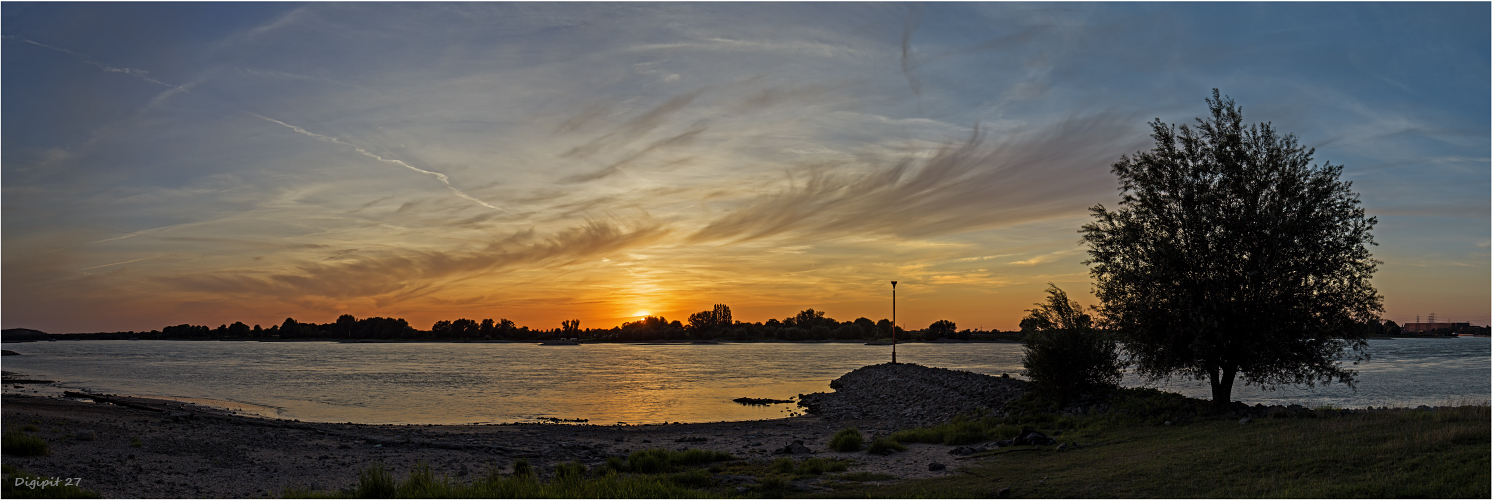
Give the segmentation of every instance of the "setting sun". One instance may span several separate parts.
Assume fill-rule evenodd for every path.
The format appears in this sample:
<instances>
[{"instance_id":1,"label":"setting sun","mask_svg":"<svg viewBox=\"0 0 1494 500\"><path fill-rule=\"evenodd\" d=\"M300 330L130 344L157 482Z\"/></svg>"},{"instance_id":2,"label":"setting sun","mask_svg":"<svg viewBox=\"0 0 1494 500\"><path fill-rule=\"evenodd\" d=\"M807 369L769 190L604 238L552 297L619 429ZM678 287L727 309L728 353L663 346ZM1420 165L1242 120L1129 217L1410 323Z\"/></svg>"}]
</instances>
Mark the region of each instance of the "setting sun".
<instances>
[{"instance_id":1,"label":"setting sun","mask_svg":"<svg viewBox=\"0 0 1494 500\"><path fill-rule=\"evenodd\" d=\"M650 315L650 312L645 310L646 311L639 311L633 314L633 316L636 316L640 318L646 317Z\"/></svg>"}]
</instances>

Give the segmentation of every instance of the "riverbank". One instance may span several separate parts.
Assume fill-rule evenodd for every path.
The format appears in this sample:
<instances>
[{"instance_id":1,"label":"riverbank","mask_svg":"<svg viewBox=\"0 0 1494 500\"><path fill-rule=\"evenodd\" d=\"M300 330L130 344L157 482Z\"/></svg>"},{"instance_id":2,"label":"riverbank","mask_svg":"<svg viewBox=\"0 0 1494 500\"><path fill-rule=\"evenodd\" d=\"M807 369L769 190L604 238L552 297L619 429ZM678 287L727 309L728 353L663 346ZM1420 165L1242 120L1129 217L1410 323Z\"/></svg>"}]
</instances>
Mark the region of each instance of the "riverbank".
<instances>
[{"instance_id":1,"label":"riverbank","mask_svg":"<svg viewBox=\"0 0 1494 500\"><path fill-rule=\"evenodd\" d=\"M94 401L10 394L3 398L3 421L8 432L19 428L48 442L50 453L44 456L6 456L6 464L38 476L84 478L84 486L109 497L276 497L288 488L339 489L356 482L360 470L378 461L401 475L424 462L434 473L460 479L495 469L509 472L521 458L540 471L552 471L557 464L577 462L591 468L636 451L655 448L673 450L698 449L723 452L744 460L765 462L786 456L849 460L848 473L884 481L939 477L955 472L930 469L929 463L949 462L948 445L912 443L905 452L889 455L831 451L829 439L843 428L857 428L868 442L902 430L940 421L956 413L993 412L1022 393L1025 382L910 364L881 364L855 370L830 383L838 392L807 395L819 415L752 421L651 425L517 424L479 425L383 425L316 423L256 418L173 400L94 395ZM814 492L821 480L803 479L795 487ZM851 407L866 407L871 415L850 415ZM753 477L730 479L752 485ZM799 453L774 453L785 449Z\"/></svg>"},{"instance_id":2,"label":"riverbank","mask_svg":"<svg viewBox=\"0 0 1494 500\"><path fill-rule=\"evenodd\" d=\"M877 420L832 420L811 416L759 421L629 426L541 424L421 426L308 423L271 420L231 415L173 401L132 399L133 407L18 395L3 396L3 420L6 431L34 426L33 434L49 443L49 455L30 457L6 455L4 463L40 477L82 478L82 486L111 498L247 498L280 496L286 488L339 489L356 483L360 469L380 461L401 477L419 463L429 464L434 473L462 480L487 472L491 466L510 473L516 460L523 459L540 471L552 471L557 464L576 461L594 468L612 457L650 448L714 450L752 461L779 458L773 452L799 441L818 458L855 460L849 471L885 475L902 479L935 477L954 473L928 470L927 463L949 457L942 445L914 445L908 452L890 456L830 452L827 446L830 437L845 426L858 427L869 436L885 436L896 430Z\"/></svg>"},{"instance_id":3,"label":"riverbank","mask_svg":"<svg viewBox=\"0 0 1494 500\"><path fill-rule=\"evenodd\" d=\"M347 494L370 465L382 464L404 481L424 463L433 475L466 485L493 472L511 475L522 460L548 482L563 464L576 463L598 474L614 462L646 449L705 450L730 454L735 460L677 476L659 476L657 480L686 485L704 496L759 497L763 496L888 497L928 496L961 497L1004 496L1020 497L1443 496L1489 496L1489 405L1368 410L1237 405L1222 414L1202 408L1207 403L1160 391L1127 389L1082 405L1035 412L1021 380L906 364L862 366L832 381L835 392L802 395L801 402L813 415L757 421L646 425L506 424L494 425L384 425L313 423L247 417L176 401L95 395L96 402L7 394L0 405L6 433L45 442L50 452L35 457L6 453L4 464L40 477L80 478L84 487L108 497L277 497L291 491ZM844 429L857 428L866 442L893 437L908 450L886 454L831 450L832 436ZM812 459L844 466L837 474L783 472L781 460L806 468ZM987 417L931 428L953 414L983 414ZM1046 435L1025 444L1010 440L1033 429Z\"/></svg>"}]
</instances>

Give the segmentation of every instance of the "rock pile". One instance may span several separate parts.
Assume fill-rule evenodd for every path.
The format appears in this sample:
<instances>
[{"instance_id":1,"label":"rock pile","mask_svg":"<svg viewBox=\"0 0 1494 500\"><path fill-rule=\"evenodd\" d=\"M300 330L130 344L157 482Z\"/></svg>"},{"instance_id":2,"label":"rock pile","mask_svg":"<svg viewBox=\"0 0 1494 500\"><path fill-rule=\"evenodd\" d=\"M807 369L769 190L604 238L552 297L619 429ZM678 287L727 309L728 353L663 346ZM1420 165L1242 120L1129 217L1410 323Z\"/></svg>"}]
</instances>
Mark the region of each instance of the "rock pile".
<instances>
[{"instance_id":1,"label":"rock pile","mask_svg":"<svg viewBox=\"0 0 1494 500\"><path fill-rule=\"evenodd\" d=\"M835 392L800 395L798 404L806 408L808 413L830 418L847 419L876 419L893 421L900 428L920 427L942 423L961 413L973 415L980 411L999 416L1004 405L1020 396L1027 390L1027 383L1020 380L904 363L871 365L856 369L830 382Z\"/></svg>"}]
</instances>

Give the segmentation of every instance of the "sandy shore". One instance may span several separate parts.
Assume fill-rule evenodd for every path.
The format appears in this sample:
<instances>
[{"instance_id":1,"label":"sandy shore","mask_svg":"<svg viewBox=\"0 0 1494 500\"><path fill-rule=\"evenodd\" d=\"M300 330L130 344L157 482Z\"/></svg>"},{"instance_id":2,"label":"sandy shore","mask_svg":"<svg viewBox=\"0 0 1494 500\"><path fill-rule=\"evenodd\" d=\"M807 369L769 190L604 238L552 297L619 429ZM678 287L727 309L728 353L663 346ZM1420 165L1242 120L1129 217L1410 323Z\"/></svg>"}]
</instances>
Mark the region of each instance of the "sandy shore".
<instances>
[{"instance_id":1,"label":"sandy shore","mask_svg":"<svg viewBox=\"0 0 1494 500\"><path fill-rule=\"evenodd\" d=\"M608 457L648 448L720 450L751 460L773 460L773 451L800 439L820 457L852 459L851 471L881 472L908 479L953 474L957 464L948 446L916 444L904 452L887 456L831 452L825 445L837 430L857 426L868 439L895 431L885 420L829 420L814 415L762 421L625 426L554 424L462 425L381 425L306 423L239 416L175 401L128 398L112 404L10 394L3 397L3 425L7 431L34 424L51 445L51 454L40 457L4 456L4 463L43 477L81 478L83 486L109 497L275 497L288 487L341 488L356 483L358 469L380 460L402 478L416 463L427 463L437 472L465 481L495 465L507 472L515 459L524 458L548 473L555 464L576 460L589 465L603 464ZM930 462L946 463L948 470L928 471ZM798 486L814 489L814 480Z\"/></svg>"}]
</instances>

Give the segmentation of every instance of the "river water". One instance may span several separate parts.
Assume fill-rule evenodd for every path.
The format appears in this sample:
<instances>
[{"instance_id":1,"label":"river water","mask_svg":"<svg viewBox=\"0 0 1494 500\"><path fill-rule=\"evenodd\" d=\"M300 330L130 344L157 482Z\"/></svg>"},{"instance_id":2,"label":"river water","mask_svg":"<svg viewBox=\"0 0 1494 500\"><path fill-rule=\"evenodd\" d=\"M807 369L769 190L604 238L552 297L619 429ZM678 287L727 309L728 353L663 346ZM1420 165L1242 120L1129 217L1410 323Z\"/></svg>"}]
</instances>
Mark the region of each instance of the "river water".
<instances>
[{"instance_id":1,"label":"river water","mask_svg":"<svg viewBox=\"0 0 1494 500\"><path fill-rule=\"evenodd\" d=\"M23 355L3 357L3 370L59 382L53 387L4 388L6 392L60 392L62 388L208 402L251 414L306 421L414 424L500 423L551 418L586 419L592 424L730 421L784 417L798 410L794 405L745 406L730 401L740 397L788 399L802 393L831 391L828 382L857 367L888 361L891 347L854 344L754 343L706 345L611 344L564 346L505 343L350 344L319 342L62 341L4 344ZM1357 392L1344 386L1290 387L1270 392L1237 384L1233 398L1247 403L1321 405L1342 407L1439 405L1490 401L1490 338L1371 339L1371 361L1360 363ZM1004 343L934 344L899 344L898 361L996 375L1021 373L1021 345ZM1208 383L1183 380L1147 384L1128 376L1124 385L1147 386L1208 399Z\"/></svg>"}]
</instances>

